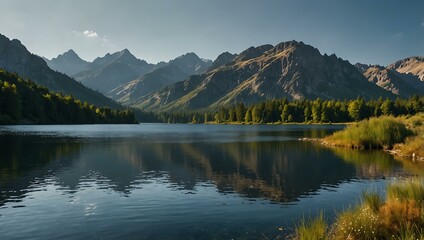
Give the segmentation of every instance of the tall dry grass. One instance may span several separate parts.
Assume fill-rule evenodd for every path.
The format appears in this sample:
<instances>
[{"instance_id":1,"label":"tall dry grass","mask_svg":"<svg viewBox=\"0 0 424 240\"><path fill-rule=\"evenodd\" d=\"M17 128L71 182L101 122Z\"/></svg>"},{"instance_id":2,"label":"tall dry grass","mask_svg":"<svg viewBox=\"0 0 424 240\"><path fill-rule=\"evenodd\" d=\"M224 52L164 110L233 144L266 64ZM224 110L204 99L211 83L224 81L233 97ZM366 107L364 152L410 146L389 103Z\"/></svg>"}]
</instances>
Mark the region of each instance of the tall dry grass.
<instances>
[{"instance_id":1,"label":"tall dry grass","mask_svg":"<svg viewBox=\"0 0 424 240\"><path fill-rule=\"evenodd\" d=\"M372 239L424 239L424 181L421 179L411 179L388 184L385 202L379 194L371 192L365 192L362 197L362 203L338 214L333 225L327 226L321 214L317 219L306 222L303 220L296 230L293 239L303 240L310 239L328 239L341 240L349 239L353 240Z\"/></svg>"},{"instance_id":2,"label":"tall dry grass","mask_svg":"<svg viewBox=\"0 0 424 240\"><path fill-rule=\"evenodd\" d=\"M412 160L424 160L424 114L418 114L411 117L407 117L401 118L414 133L414 135L407 137L403 144L396 144L393 149L401 154L401 155L414 158Z\"/></svg>"},{"instance_id":3,"label":"tall dry grass","mask_svg":"<svg viewBox=\"0 0 424 240\"><path fill-rule=\"evenodd\" d=\"M325 138L324 141L332 145L354 148L365 148L369 149L376 148L390 148L395 144L404 142L407 137L413 135L413 132L407 128L405 124L398 119L388 116L384 116L377 118L373 118L359 122L349 126L345 129L337 132Z\"/></svg>"}]
</instances>

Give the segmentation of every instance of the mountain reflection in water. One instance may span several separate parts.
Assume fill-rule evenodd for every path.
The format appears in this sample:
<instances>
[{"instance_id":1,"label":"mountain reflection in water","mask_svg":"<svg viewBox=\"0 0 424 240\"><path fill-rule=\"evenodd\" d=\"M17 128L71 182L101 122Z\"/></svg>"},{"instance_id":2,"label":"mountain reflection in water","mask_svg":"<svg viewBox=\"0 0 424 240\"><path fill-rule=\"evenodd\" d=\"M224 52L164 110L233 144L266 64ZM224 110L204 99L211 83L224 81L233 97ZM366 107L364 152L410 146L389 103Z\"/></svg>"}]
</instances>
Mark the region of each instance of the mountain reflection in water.
<instances>
[{"instance_id":1,"label":"mountain reflection in water","mask_svg":"<svg viewBox=\"0 0 424 240\"><path fill-rule=\"evenodd\" d=\"M154 192L154 196L161 197L160 191L172 191L163 197L175 198L173 191L185 194L205 194L206 189L213 189L223 197L227 195L235 195L248 201L257 200L291 205L305 198L313 198L326 188L337 192L338 185L359 180L388 178L407 173L401 162L395 161L393 157L383 152L363 152L328 148L309 142L297 141L301 137L321 137L333 131L334 127L308 128L286 128L267 126L262 127L202 126L178 125L173 128L168 125L162 125L163 128L168 128L170 132L149 130L132 132L131 129L99 132L95 133L95 137L85 135L84 131L78 134L68 130L52 134L44 132L6 131L0 136L0 181L1 185L0 208L12 203L14 207L32 207L19 203L40 191L67 196L71 204L78 200L78 195L89 190L93 193L100 191L110 194L114 192L125 198L133 199L134 204L160 204L138 198L138 191L146 190ZM95 211L98 205L86 205L87 213ZM108 200L104 199L104 204L108 205ZM226 216L218 216L216 221ZM285 222L294 220L286 218Z\"/></svg>"}]
</instances>

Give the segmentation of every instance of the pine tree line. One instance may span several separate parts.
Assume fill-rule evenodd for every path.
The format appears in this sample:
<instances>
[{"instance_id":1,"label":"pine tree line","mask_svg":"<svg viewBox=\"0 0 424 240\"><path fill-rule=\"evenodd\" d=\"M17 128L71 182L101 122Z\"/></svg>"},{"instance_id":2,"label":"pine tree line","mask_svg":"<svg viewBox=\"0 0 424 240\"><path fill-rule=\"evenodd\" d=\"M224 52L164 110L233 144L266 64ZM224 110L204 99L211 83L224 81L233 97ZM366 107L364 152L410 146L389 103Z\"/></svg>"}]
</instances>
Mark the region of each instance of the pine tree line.
<instances>
[{"instance_id":1,"label":"pine tree line","mask_svg":"<svg viewBox=\"0 0 424 240\"><path fill-rule=\"evenodd\" d=\"M308 100L290 101L286 99L272 100L247 106L242 103L227 107L222 107L214 111L181 112L167 113L163 112L156 115L161 122L172 123L206 123L210 122L219 123L244 123L248 124L255 123L337 123L357 121L372 117L377 117L383 115L391 115L395 116L404 115L413 115L420 112L424 112L424 97L415 95L407 99L398 98L395 100L388 99L366 100L362 98L358 98L354 100L323 100L319 99L313 100Z\"/></svg>"}]
</instances>

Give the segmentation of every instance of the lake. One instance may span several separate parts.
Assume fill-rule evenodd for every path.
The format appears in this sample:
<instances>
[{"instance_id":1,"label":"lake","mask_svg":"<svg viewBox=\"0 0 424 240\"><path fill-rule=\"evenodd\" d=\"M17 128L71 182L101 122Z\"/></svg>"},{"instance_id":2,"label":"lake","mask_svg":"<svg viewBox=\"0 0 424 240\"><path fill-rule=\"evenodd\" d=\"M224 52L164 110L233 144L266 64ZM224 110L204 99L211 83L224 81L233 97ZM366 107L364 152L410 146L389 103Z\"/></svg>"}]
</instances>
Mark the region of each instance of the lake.
<instances>
[{"instance_id":1,"label":"lake","mask_svg":"<svg viewBox=\"0 0 424 240\"><path fill-rule=\"evenodd\" d=\"M285 236L293 231L294 225L303 217L313 216L323 211L330 220L337 211L356 203L362 191L369 189L383 192L390 179L411 174L412 168L382 151L362 151L324 147L315 143L299 141L302 137L322 137L344 127L335 125L197 125L141 124L137 125L74 125L0 126L0 239L239 239L273 239L278 236Z\"/></svg>"}]
</instances>

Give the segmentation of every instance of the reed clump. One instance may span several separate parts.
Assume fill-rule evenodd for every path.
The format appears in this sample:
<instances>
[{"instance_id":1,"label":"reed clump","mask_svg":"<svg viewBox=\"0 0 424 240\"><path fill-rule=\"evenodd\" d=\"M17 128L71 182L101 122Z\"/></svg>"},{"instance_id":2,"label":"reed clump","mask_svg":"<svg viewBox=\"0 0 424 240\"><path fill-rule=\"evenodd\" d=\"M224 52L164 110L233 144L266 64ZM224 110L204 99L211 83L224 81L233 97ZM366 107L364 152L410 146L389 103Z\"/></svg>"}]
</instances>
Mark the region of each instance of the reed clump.
<instances>
[{"instance_id":1,"label":"reed clump","mask_svg":"<svg viewBox=\"0 0 424 240\"><path fill-rule=\"evenodd\" d=\"M312 240L323 240L327 239L326 235L328 230L328 225L324 217L323 213L320 213L320 215L314 219L305 220L307 219L303 218L300 223L300 224L296 226L295 239L301 240L305 239Z\"/></svg>"}]
</instances>

